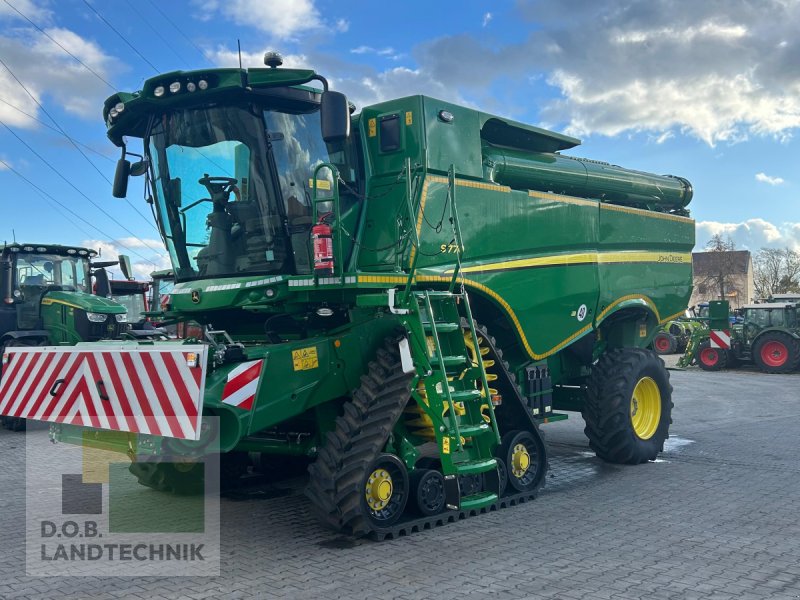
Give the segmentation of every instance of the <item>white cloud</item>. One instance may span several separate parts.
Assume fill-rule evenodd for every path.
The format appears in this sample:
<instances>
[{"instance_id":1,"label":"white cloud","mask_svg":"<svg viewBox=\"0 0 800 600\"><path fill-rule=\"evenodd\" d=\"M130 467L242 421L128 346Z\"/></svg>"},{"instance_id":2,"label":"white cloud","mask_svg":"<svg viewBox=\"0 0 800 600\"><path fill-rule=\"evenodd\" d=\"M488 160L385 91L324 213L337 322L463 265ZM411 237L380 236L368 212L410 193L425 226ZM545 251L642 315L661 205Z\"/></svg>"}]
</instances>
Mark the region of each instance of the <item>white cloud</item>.
<instances>
[{"instance_id":1,"label":"white cloud","mask_svg":"<svg viewBox=\"0 0 800 600\"><path fill-rule=\"evenodd\" d=\"M725 238L730 237L734 242L737 248L756 251L763 247L782 248L787 247L794 250L800 251L800 223L785 222L777 225L760 218L753 218L745 221L736 223L711 221L701 221L696 224L696 234L697 244L696 248L701 249L715 234L720 234Z\"/></svg>"},{"instance_id":2,"label":"white cloud","mask_svg":"<svg viewBox=\"0 0 800 600\"><path fill-rule=\"evenodd\" d=\"M39 5L31 0L14 0L10 5L4 1L0 1L0 19L3 19L16 20L14 19L25 20L20 14L21 13L41 26L42 22L46 22L50 20L52 16L51 11Z\"/></svg>"},{"instance_id":3,"label":"white cloud","mask_svg":"<svg viewBox=\"0 0 800 600\"><path fill-rule=\"evenodd\" d=\"M163 247L161 240L149 239L142 239L129 237L111 241L92 239L83 240L80 245L99 251L103 260L116 261L121 253L130 256L135 279L140 280L149 280L153 271L171 268L167 253L157 254L147 247L158 248ZM116 266L108 269L111 276L116 279L122 278L121 270ZM132 254L129 249L135 250L148 260Z\"/></svg>"},{"instance_id":4,"label":"white cloud","mask_svg":"<svg viewBox=\"0 0 800 600\"><path fill-rule=\"evenodd\" d=\"M755 175L755 179L760 182L765 183L772 186L776 186L780 185L784 183L784 179L780 177L775 177L769 176L762 172L760 172Z\"/></svg>"},{"instance_id":5,"label":"white cloud","mask_svg":"<svg viewBox=\"0 0 800 600\"><path fill-rule=\"evenodd\" d=\"M580 136L597 133L614 137L624 132L643 132L656 136L667 131L693 136L711 145L737 142L759 135L788 141L800 124L800 40L795 32L800 28L800 3L793 0L731 0L727 2L675 2L671 0L519 0L516 4L522 20L528 19L531 33L525 40L499 45L465 34L440 37L415 48L417 67L445 85L473 91L485 103L490 103L494 83L500 80L530 80L538 74L561 95L556 100L544 103L539 121Z\"/></svg>"},{"instance_id":6,"label":"white cloud","mask_svg":"<svg viewBox=\"0 0 800 600\"><path fill-rule=\"evenodd\" d=\"M491 12L487 12L483 15L482 22L482 27L486 28L493 18L493 14Z\"/></svg>"},{"instance_id":7,"label":"white cloud","mask_svg":"<svg viewBox=\"0 0 800 600\"><path fill-rule=\"evenodd\" d=\"M271 35L277 40L284 40L296 38L300 34L320 29L323 25L320 15L312 0L225 0L221 1L212 0L199 3L203 12L199 17L204 20L209 20L218 12L238 25L254 27ZM347 21L340 18L335 25L341 32Z\"/></svg>"},{"instance_id":8,"label":"white cloud","mask_svg":"<svg viewBox=\"0 0 800 600\"><path fill-rule=\"evenodd\" d=\"M338 32L344 33L349 30L350 24L348 20L343 18L336 19L335 27Z\"/></svg>"},{"instance_id":9,"label":"white cloud","mask_svg":"<svg viewBox=\"0 0 800 600\"><path fill-rule=\"evenodd\" d=\"M377 49L366 45L362 45L357 47L350 50L351 54L374 54L383 56L394 55L395 51L392 47L386 47L381 49Z\"/></svg>"},{"instance_id":10,"label":"white cloud","mask_svg":"<svg viewBox=\"0 0 800 600\"><path fill-rule=\"evenodd\" d=\"M237 49L221 46L214 50L206 50L205 55L211 62L220 67L238 67L239 61L239 54ZM284 68L313 68L307 56L300 54L282 54ZM242 64L244 68L253 67L264 67L264 55L268 48L261 51L251 52L242 52L241 56L242 60Z\"/></svg>"},{"instance_id":11,"label":"white cloud","mask_svg":"<svg viewBox=\"0 0 800 600\"><path fill-rule=\"evenodd\" d=\"M36 30L27 28L9 30L5 35L0 35L0 54L9 67L40 104L46 96L70 113L87 119L96 120L103 101L112 91L106 85L68 55L52 41ZM109 79L108 71L112 65L119 69L120 63L107 54L94 42L64 28L49 28L45 32L105 79ZM38 116L38 107L6 69L0 69L0 98L29 113ZM12 126L23 127L36 126L33 120L7 105L0 103L0 119Z\"/></svg>"}]
</instances>

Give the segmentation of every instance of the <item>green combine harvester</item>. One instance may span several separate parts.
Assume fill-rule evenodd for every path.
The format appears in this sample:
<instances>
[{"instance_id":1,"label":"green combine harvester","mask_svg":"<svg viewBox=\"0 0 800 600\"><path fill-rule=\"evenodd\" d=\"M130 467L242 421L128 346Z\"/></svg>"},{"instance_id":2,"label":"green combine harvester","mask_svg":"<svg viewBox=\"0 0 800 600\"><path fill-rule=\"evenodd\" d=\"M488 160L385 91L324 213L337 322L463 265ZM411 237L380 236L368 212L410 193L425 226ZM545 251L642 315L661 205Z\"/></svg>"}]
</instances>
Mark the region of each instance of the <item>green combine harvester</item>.
<instances>
[{"instance_id":1,"label":"green combine harvester","mask_svg":"<svg viewBox=\"0 0 800 600\"><path fill-rule=\"evenodd\" d=\"M131 470L145 486L179 492L192 488L193 461L214 441L223 453L222 479L232 479L246 468L249 454L279 463L289 456L311 460L307 494L319 518L340 532L386 538L533 498L544 483L548 460L539 426L580 410L591 448L605 461L633 464L655 459L668 436L672 408L670 379L661 359L648 347L658 327L684 312L690 293L694 225L686 208L692 196L691 184L681 177L659 176L562 154L580 144L577 139L429 97L411 96L364 107L358 112L315 71L282 68L279 54L267 53L266 68L177 71L148 79L139 93L117 93L106 101L104 113L110 140L122 149L114 196L125 196L129 174L149 177L153 208L176 275L164 318L204 325L202 341L79 345L80 351L109 359L135 387L170 385L130 358L135 354L163 352L163 362L188 383L177 391L196 420L182 430L155 435L141 423L117 419L118 450L132 457ZM53 424L53 438L81 444L92 419L85 416L80 427L68 422ZM107 385L110 406L145 405L150 399ZM142 139L141 159L131 165L126 140ZM12 395L0 389L0 410Z\"/></svg>"},{"instance_id":2,"label":"green combine harvester","mask_svg":"<svg viewBox=\"0 0 800 600\"><path fill-rule=\"evenodd\" d=\"M98 253L90 249L49 244L5 244L0 251L0 285L3 301L0 305L0 355L4 355L6 348L72 344L79 342L119 337L127 327L127 315L124 307L102 296L92 295L92 274L96 277L100 288L108 293L108 279L104 267L112 263L91 263ZM2 417L3 425L12 430L24 429L25 421L17 417Z\"/></svg>"}]
</instances>

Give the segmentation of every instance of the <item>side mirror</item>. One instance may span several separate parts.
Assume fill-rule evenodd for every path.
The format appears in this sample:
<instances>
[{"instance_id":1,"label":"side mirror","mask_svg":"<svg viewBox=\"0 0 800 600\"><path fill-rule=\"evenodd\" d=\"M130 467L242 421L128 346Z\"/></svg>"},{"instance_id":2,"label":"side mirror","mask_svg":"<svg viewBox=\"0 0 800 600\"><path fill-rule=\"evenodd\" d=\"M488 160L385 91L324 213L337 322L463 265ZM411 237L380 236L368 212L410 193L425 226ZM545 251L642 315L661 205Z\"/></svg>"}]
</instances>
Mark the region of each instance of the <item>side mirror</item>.
<instances>
[{"instance_id":1,"label":"side mirror","mask_svg":"<svg viewBox=\"0 0 800 600\"><path fill-rule=\"evenodd\" d=\"M350 135L350 115L348 102L346 96L340 92L330 91L325 91L322 95L320 110L321 126L322 137L326 143L332 143L346 140Z\"/></svg>"},{"instance_id":2,"label":"side mirror","mask_svg":"<svg viewBox=\"0 0 800 600\"><path fill-rule=\"evenodd\" d=\"M14 302L12 286L12 265L11 261L5 260L0 262L0 295L2 295L3 301L6 304L11 304Z\"/></svg>"},{"instance_id":3,"label":"side mirror","mask_svg":"<svg viewBox=\"0 0 800 600\"><path fill-rule=\"evenodd\" d=\"M148 163L147 160L142 160L131 164L129 174L132 176L137 177L143 175L147 172Z\"/></svg>"},{"instance_id":4,"label":"side mirror","mask_svg":"<svg viewBox=\"0 0 800 600\"><path fill-rule=\"evenodd\" d=\"M128 181L131 169L131 162L123 158L122 158L118 160L112 190L112 195L116 198L125 198L127 194Z\"/></svg>"},{"instance_id":5,"label":"side mirror","mask_svg":"<svg viewBox=\"0 0 800 600\"><path fill-rule=\"evenodd\" d=\"M130 257L126 255L118 255L120 269L123 275L127 280L131 281L133 280L131 264Z\"/></svg>"},{"instance_id":6,"label":"side mirror","mask_svg":"<svg viewBox=\"0 0 800 600\"><path fill-rule=\"evenodd\" d=\"M104 297L111 297L111 292L110 285L107 271L103 268L92 271L95 278L95 292L97 296Z\"/></svg>"}]
</instances>

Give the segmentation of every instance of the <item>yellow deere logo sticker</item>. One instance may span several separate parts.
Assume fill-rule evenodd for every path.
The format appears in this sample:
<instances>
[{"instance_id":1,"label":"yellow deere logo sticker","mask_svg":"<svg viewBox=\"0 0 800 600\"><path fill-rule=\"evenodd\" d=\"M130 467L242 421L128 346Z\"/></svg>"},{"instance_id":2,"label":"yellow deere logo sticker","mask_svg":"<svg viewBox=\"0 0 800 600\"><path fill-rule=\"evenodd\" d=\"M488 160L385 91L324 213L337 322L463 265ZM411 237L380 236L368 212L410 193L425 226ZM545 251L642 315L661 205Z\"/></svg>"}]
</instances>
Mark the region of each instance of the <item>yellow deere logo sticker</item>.
<instances>
[{"instance_id":1,"label":"yellow deere logo sticker","mask_svg":"<svg viewBox=\"0 0 800 600\"><path fill-rule=\"evenodd\" d=\"M316 346L292 351L293 365L294 371L298 371L314 369L319 366L317 350Z\"/></svg>"}]
</instances>

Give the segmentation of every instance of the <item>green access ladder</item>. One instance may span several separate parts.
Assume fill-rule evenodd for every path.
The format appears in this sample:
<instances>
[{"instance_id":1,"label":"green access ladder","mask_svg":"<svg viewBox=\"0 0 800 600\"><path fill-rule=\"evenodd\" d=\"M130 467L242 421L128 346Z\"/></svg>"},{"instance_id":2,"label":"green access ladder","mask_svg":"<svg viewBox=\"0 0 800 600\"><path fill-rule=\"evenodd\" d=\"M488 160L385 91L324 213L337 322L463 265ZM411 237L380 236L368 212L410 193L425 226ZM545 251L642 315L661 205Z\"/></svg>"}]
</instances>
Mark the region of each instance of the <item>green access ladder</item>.
<instances>
[{"instance_id":1,"label":"green access ladder","mask_svg":"<svg viewBox=\"0 0 800 600\"><path fill-rule=\"evenodd\" d=\"M416 310L412 310L414 324L409 323L413 338L422 342L410 345L420 383L416 393L417 402L432 422L445 478L446 501L448 508L466 510L483 508L497 502L499 486L494 450L500 441L490 389L488 384L467 294L447 291L414 291L413 297Z\"/></svg>"},{"instance_id":2,"label":"green access ladder","mask_svg":"<svg viewBox=\"0 0 800 600\"><path fill-rule=\"evenodd\" d=\"M411 355L419 378L419 384L413 395L419 406L430 419L438 446L445 480L446 506L451 509L472 510L486 507L496 502L499 496L499 480L494 452L500 440L491 393L468 295L463 285L457 285L463 246L455 201L454 170L452 166L449 173L448 200L454 237L458 250L454 257L456 261L448 290L420 290L414 286L417 252L411 265L405 291L401 296L400 305L407 312L403 320L409 335ZM413 242L419 247L419 240L415 234Z\"/></svg>"}]
</instances>

